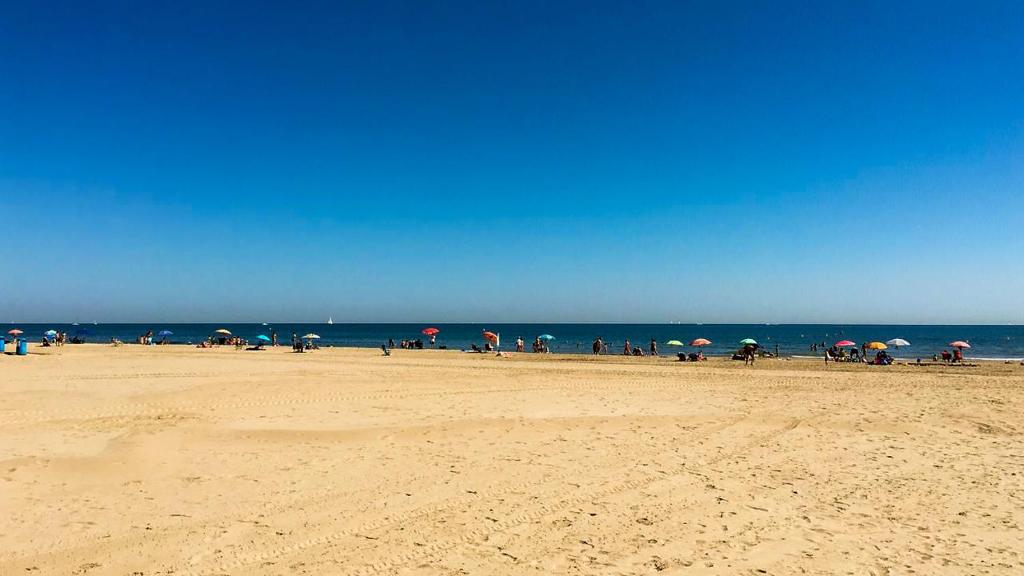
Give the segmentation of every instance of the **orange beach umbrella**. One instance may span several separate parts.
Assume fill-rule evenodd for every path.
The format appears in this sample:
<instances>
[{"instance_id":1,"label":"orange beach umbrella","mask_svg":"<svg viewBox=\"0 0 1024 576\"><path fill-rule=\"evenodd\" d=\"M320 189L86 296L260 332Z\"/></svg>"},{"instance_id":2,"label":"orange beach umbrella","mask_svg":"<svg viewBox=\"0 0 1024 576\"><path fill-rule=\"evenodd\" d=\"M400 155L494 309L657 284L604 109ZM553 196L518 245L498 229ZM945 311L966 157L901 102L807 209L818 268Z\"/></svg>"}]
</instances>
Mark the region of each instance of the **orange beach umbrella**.
<instances>
[{"instance_id":1,"label":"orange beach umbrella","mask_svg":"<svg viewBox=\"0 0 1024 576\"><path fill-rule=\"evenodd\" d=\"M699 338L690 342L690 346L701 347L712 344L710 340L703 338Z\"/></svg>"}]
</instances>

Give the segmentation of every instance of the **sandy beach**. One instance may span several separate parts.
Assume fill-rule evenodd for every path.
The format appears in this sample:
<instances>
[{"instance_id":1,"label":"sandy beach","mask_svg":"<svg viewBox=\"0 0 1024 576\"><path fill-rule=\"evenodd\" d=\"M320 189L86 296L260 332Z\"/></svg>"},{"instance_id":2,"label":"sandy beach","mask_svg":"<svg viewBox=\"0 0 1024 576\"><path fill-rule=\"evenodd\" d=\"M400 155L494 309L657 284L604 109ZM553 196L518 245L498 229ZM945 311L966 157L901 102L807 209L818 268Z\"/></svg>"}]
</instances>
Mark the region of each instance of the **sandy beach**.
<instances>
[{"instance_id":1,"label":"sandy beach","mask_svg":"<svg viewBox=\"0 0 1024 576\"><path fill-rule=\"evenodd\" d=\"M0 505L5 521L0 533L0 574L207 575L348 574L1024 574L1024 367L992 362L976 368L838 366L809 361L762 360L752 368L720 358L696 365L649 358L479 355L437 351L396 351L390 358L367 349L326 349L303 355L282 348L255 353L217 348L82 345L32 350L28 357L0 356Z\"/></svg>"}]
</instances>

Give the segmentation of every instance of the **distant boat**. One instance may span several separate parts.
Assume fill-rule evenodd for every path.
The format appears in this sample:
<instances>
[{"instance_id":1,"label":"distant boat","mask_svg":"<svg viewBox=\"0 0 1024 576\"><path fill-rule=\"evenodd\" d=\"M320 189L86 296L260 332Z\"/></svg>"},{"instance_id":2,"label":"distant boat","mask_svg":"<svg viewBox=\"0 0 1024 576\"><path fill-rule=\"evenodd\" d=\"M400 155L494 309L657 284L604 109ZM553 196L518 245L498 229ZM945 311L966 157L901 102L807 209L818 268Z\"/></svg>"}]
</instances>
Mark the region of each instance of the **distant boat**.
<instances>
[{"instance_id":1,"label":"distant boat","mask_svg":"<svg viewBox=\"0 0 1024 576\"><path fill-rule=\"evenodd\" d=\"M328 325L333 325L333 318L331 317L330 316L327 322Z\"/></svg>"}]
</instances>

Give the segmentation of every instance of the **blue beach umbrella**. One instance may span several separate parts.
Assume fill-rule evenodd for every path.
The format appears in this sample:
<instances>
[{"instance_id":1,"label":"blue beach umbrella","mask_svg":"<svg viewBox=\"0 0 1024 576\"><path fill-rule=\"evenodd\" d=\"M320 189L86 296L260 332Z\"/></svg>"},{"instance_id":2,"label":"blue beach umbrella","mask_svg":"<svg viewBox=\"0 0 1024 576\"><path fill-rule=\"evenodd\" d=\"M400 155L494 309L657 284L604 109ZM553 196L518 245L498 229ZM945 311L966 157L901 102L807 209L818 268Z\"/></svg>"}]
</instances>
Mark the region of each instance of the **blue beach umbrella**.
<instances>
[{"instance_id":1,"label":"blue beach umbrella","mask_svg":"<svg viewBox=\"0 0 1024 576\"><path fill-rule=\"evenodd\" d=\"M156 335L163 337L173 335L173 332L169 330L162 330Z\"/></svg>"},{"instance_id":2,"label":"blue beach umbrella","mask_svg":"<svg viewBox=\"0 0 1024 576\"><path fill-rule=\"evenodd\" d=\"M555 337L549 334L543 334L537 337L540 338L538 339L550 341L555 339Z\"/></svg>"},{"instance_id":3,"label":"blue beach umbrella","mask_svg":"<svg viewBox=\"0 0 1024 576\"><path fill-rule=\"evenodd\" d=\"M257 336L257 339L262 341L269 342L271 341L271 338L265 335L261 335L263 334Z\"/></svg>"},{"instance_id":4,"label":"blue beach umbrella","mask_svg":"<svg viewBox=\"0 0 1024 576\"><path fill-rule=\"evenodd\" d=\"M44 336L51 338L56 336L57 332L56 331L51 329L44 332Z\"/></svg>"}]
</instances>

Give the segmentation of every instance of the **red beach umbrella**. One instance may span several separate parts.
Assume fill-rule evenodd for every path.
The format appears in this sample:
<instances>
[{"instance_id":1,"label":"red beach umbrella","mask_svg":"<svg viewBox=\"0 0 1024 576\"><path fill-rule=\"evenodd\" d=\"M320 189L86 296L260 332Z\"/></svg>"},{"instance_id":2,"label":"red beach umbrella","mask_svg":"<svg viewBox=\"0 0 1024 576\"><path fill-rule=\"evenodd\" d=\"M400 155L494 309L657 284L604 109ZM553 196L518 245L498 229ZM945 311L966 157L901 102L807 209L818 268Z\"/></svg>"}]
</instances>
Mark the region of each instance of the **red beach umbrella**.
<instances>
[{"instance_id":1,"label":"red beach umbrella","mask_svg":"<svg viewBox=\"0 0 1024 576\"><path fill-rule=\"evenodd\" d=\"M423 335L432 336L437 334L441 331L440 330L434 327L427 327L429 328L425 328L421 331Z\"/></svg>"},{"instance_id":2,"label":"red beach umbrella","mask_svg":"<svg viewBox=\"0 0 1024 576\"><path fill-rule=\"evenodd\" d=\"M965 341L954 341L949 344L949 346L962 349L965 348L971 348L970 344Z\"/></svg>"},{"instance_id":3,"label":"red beach umbrella","mask_svg":"<svg viewBox=\"0 0 1024 576\"><path fill-rule=\"evenodd\" d=\"M8 334L17 336L23 333L23 331L19 329L12 329L8 331Z\"/></svg>"},{"instance_id":4,"label":"red beach umbrella","mask_svg":"<svg viewBox=\"0 0 1024 576\"><path fill-rule=\"evenodd\" d=\"M488 331L483 331L483 338L493 343L498 343L498 335L492 332Z\"/></svg>"},{"instance_id":5,"label":"red beach umbrella","mask_svg":"<svg viewBox=\"0 0 1024 576\"><path fill-rule=\"evenodd\" d=\"M703 338L699 338L690 342L690 346L701 347L712 344L710 340Z\"/></svg>"},{"instance_id":6,"label":"red beach umbrella","mask_svg":"<svg viewBox=\"0 0 1024 576\"><path fill-rule=\"evenodd\" d=\"M847 347L856 346L856 343L852 341L848 340L842 340L840 341L835 343L834 346L837 347Z\"/></svg>"}]
</instances>

